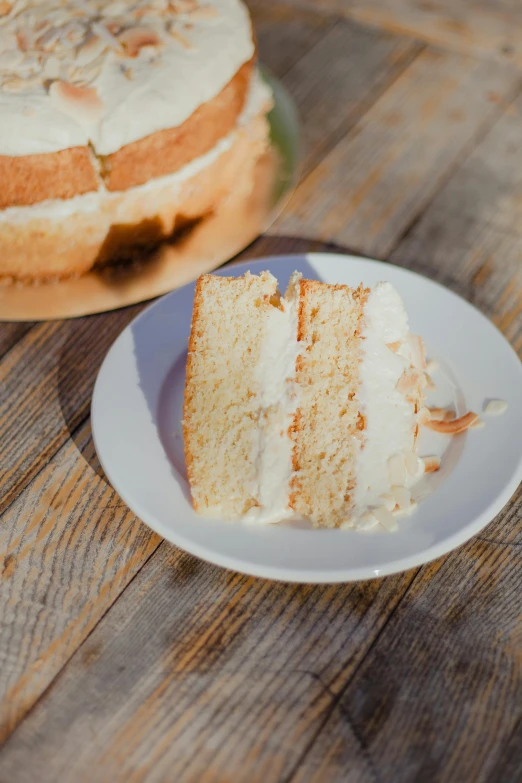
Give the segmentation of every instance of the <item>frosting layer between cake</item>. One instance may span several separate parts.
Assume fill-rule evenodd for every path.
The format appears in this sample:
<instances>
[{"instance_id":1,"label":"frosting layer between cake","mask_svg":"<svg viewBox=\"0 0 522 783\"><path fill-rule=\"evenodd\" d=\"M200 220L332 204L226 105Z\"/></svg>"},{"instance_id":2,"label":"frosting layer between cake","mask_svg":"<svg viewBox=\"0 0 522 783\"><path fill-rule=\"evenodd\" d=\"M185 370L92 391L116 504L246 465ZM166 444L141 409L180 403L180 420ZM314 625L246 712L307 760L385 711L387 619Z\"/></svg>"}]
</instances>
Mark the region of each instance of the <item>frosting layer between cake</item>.
<instances>
[{"instance_id":1,"label":"frosting layer between cake","mask_svg":"<svg viewBox=\"0 0 522 783\"><path fill-rule=\"evenodd\" d=\"M54 199L27 206L9 207L0 211L0 223L20 224L37 219L59 220L81 213L98 213L109 208L116 222L119 215L124 222L127 213L136 199L142 199L144 194L154 194L182 183L213 163L219 156L231 148L237 135L237 130L248 123L252 118L269 107L272 99L270 89L256 71L253 78L245 106L238 119L236 129L218 142L216 146L206 154L195 159L175 173L153 179L142 185L119 192L108 192L100 180L100 190L64 200ZM151 202L151 214L154 214L153 206Z\"/></svg>"},{"instance_id":2,"label":"frosting layer between cake","mask_svg":"<svg viewBox=\"0 0 522 783\"><path fill-rule=\"evenodd\" d=\"M259 390L259 401L260 407L259 424L255 434L253 448L257 479L256 495L260 506L250 510L246 516L246 520L262 523L274 523L294 515L289 505L289 487L292 474L292 458L293 444L289 432L298 405L297 386L295 382L295 371L299 345L297 338L298 326L298 292L292 284L278 307L274 306L267 312L256 374Z\"/></svg>"},{"instance_id":3,"label":"frosting layer between cake","mask_svg":"<svg viewBox=\"0 0 522 783\"><path fill-rule=\"evenodd\" d=\"M410 487L419 476L417 471L404 470L404 474L395 479L389 462L397 456L402 459L414 451L417 416L414 403L400 387L400 379L412 368L418 371L423 379L422 367L418 366L418 359L411 347L407 315L400 296L390 283L380 283L371 290L364 309L364 327L362 333L362 353L360 365L360 378L359 397L361 409L365 417L364 443L358 454L356 469L357 482L354 493L354 519L359 518L369 510L381 507L387 495L392 497L396 479L404 487Z\"/></svg>"}]
</instances>

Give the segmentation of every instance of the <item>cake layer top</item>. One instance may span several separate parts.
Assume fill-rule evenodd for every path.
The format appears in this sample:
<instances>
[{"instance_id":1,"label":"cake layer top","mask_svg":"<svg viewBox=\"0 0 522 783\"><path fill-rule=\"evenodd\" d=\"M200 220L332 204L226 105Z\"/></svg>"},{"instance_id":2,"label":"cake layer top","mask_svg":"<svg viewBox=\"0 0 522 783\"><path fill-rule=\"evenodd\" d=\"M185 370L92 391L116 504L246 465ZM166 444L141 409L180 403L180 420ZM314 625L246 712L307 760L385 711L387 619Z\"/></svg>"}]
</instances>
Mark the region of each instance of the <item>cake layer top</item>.
<instances>
[{"instance_id":1,"label":"cake layer top","mask_svg":"<svg viewBox=\"0 0 522 783\"><path fill-rule=\"evenodd\" d=\"M247 10L239 0L107 0L0 0L0 155L15 156L54 152L91 143L99 155L108 155L128 144L160 130L181 125L199 106L217 96L238 70L254 53L251 25Z\"/></svg>"}]
</instances>

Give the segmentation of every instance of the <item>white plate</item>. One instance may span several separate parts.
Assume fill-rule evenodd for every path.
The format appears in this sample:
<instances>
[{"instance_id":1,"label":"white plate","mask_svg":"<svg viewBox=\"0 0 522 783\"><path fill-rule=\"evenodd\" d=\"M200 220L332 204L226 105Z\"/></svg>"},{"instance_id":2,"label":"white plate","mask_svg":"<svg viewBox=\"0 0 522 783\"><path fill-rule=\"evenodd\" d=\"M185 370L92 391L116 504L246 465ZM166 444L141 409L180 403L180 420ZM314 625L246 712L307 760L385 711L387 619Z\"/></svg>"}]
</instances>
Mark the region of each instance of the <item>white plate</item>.
<instances>
[{"instance_id":1,"label":"white plate","mask_svg":"<svg viewBox=\"0 0 522 783\"><path fill-rule=\"evenodd\" d=\"M185 362L195 284L184 286L156 302L123 331L111 348L97 377L92 406L93 435L99 459L111 483L130 508L159 535L202 559L252 575L289 581L321 583L350 581L385 575L425 563L460 545L490 522L512 495L522 477L522 364L504 337L481 313L450 291L412 272L384 263L343 255L316 253L272 258L228 266L217 273L227 275L268 269L279 279L282 289L295 268L308 277L336 283L372 285L381 280L390 280L404 299L412 330L424 336L429 357L439 361L441 369L436 377L443 403L454 402L459 414L469 409L481 412L488 398L507 400L508 410L502 417L485 417L486 427L449 440L440 475L435 473L430 493L411 517L399 520L399 531L368 534L347 530L312 530L290 525L258 526L199 518L192 509L185 475L181 423Z\"/></svg>"}]
</instances>

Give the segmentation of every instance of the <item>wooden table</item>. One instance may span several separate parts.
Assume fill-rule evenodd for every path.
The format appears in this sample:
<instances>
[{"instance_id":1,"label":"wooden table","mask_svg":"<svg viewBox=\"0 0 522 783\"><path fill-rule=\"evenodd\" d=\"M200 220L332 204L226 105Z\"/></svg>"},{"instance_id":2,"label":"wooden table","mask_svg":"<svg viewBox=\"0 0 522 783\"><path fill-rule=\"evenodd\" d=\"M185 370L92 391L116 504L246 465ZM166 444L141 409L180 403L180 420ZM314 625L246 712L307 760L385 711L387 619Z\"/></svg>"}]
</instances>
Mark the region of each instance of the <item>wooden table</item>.
<instances>
[{"instance_id":1,"label":"wooden table","mask_svg":"<svg viewBox=\"0 0 522 783\"><path fill-rule=\"evenodd\" d=\"M456 781L518 781L522 779L522 547L520 491L481 535L437 562L393 577L345 586L297 586L244 577L206 564L161 541L130 512L109 485L97 461L90 434L89 407L95 375L112 340L142 307L138 306L110 314L61 323L0 325L2 466L0 540L0 598L1 783L136 782L254 783ZM243 255L342 246L354 252L393 261L442 282L484 311L520 352L522 348L522 6L518 0L252 0L262 57L295 97L302 115L306 147L302 180L293 199L273 229Z\"/></svg>"}]
</instances>

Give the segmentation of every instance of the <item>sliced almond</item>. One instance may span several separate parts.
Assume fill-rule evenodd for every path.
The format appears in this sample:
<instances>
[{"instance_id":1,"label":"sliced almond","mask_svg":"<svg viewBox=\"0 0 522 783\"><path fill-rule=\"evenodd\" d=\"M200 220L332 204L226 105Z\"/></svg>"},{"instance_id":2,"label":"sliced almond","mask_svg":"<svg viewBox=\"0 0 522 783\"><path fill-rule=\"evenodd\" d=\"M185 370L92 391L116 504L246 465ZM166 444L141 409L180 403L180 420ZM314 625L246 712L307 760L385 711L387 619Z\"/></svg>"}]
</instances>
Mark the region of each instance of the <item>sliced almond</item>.
<instances>
[{"instance_id":1,"label":"sliced almond","mask_svg":"<svg viewBox=\"0 0 522 783\"><path fill-rule=\"evenodd\" d=\"M356 526L352 523L343 523L341 527L351 528L355 527L362 531L369 531L374 529L380 524L372 512L367 512L358 520Z\"/></svg>"},{"instance_id":2,"label":"sliced almond","mask_svg":"<svg viewBox=\"0 0 522 783\"><path fill-rule=\"evenodd\" d=\"M197 9L197 4L196 0L172 0L169 4L169 8L176 13L182 14L186 14Z\"/></svg>"},{"instance_id":3,"label":"sliced almond","mask_svg":"<svg viewBox=\"0 0 522 783\"><path fill-rule=\"evenodd\" d=\"M436 385L430 375L426 372L424 374L426 388L432 390L436 389Z\"/></svg>"},{"instance_id":4,"label":"sliced almond","mask_svg":"<svg viewBox=\"0 0 522 783\"><path fill-rule=\"evenodd\" d=\"M389 482L391 486L405 485L407 479L407 475L404 457L402 454L396 454L389 458L387 462Z\"/></svg>"},{"instance_id":5,"label":"sliced almond","mask_svg":"<svg viewBox=\"0 0 522 783\"><path fill-rule=\"evenodd\" d=\"M507 410L508 406L507 401L499 399L495 399L488 402L484 408L484 412L486 415L497 416L504 414Z\"/></svg>"},{"instance_id":6,"label":"sliced almond","mask_svg":"<svg viewBox=\"0 0 522 783\"><path fill-rule=\"evenodd\" d=\"M453 435L460 434L472 426L479 419L478 415L472 412L468 412L467 414L457 419L450 421L430 421L424 426L436 432Z\"/></svg>"},{"instance_id":7,"label":"sliced almond","mask_svg":"<svg viewBox=\"0 0 522 783\"><path fill-rule=\"evenodd\" d=\"M50 99L56 107L65 114L75 119L84 119L89 121L93 121L99 118L103 112L104 106L95 88L74 85L64 81L58 80L51 84L49 91Z\"/></svg>"},{"instance_id":8,"label":"sliced almond","mask_svg":"<svg viewBox=\"0 0 522 783\"><path fill-rule=\"evenodd\" d=\"M196 48L189 40L173 27L171 27L169 32L172 37L184 48L187 50L195 50Z\"/></svg>"},{"instance_id":9,"label":"sliced almond","mask_svg":"<svg viewBox=\"0 0 522 783\"><path fill-rule=\"evenodd\" d=\"M123 15L126 11L128 7L126 2L122 0L115 0L115 2L110 2L107 6L102 7L101 12L102 17L113 17Z\"/></svg>"},{"instance_id":10,"label":"sliced almond","mask_svg":"<svg viewBox=\"0 0 522 783\"><path fill-rule=\"evenodd\" d=\"M126 56L132 58L136 58L144 47L155 47L160 46L161 42L156 32L144 27L134 27L126 30L118 36L118 41L124 48Z\"/></svg>"},{"instance_id":11,"label":"sliced almond","mask_svg":"<svg viewBox=\"0 0 522 783\"><path fill-rule=\"evenodd\" d=\"M398 524L391 511L384 506L381 506L373 510L373 514L381 526L392 533L398 529Z\"/></svg>"},{"instance_id":12,"label":"sliced almond","mask_svg":"<svg viewBox=\"0 0 522 783\"><path fill-rule=\"evenodd\" d=\"M20 51L25 52L31 48L32 40L31 32L26 29L20 29L16 34L17 44Z\"/></svg>"},{"instance_id":13,"label":"sliced almond","mask_svg":"<svg viewBox=\"0 0 522 783\"><path fill-rule=\"evenodd\" d=\"M422 370L426 369L426 354L424 342L420 336L412 334L408 334L408 342L411 352L411 359L414 366Z\"/></svg>"},{"instance_id":14,"label":"sliced almond","mask_svg":"<svg viewBox=\"0 0 522 783\"><path fill-rule=\"evenodd\" d=\"M203 5L198 8L196 8L188 12L188 15L192 21L204 21L216 18L220 15L217 10L214 6L208 5Z\"/></svg>"},{"instance_id":15,"label":"sliced almond","mask_svg":"<svg viewBox=\"0 0 522 783\"><path fill-rule=\"evenodd\" d=\"M470 426L470 429L481 429L485 427L486 425L484 421L479 418L475 423Z\"/></svg>"},{"instance_id":16,"label":"sliced almond","mask_svg":"<svg viewBox=\"0 0 522 783\"><path fill-rule=\"evenodd\" d=\"M429 408L430 419L433 421L450 421L455 419L455 412L449 409L441 408Z\"/></svg>"},{"instance_id":17,"label":"sliced almond","mask_svg":"<svg viewBox=\"0 0 522 783\"><path fill-rule=\"evenodd\" d=\"M425 383L423 379L423 375L413 368L407 368L401 376L396 386L397 391L405 395L413 391L422 387Z\"/></svg>"},{"instance_id":18,"label":"sliced almond","mask_svg":"<svg viewBox=\"0 0 522 783\"><path fill-rule=\"evenodd\" d=\"M396 500L393 494L383 494L380 498L383 504L387 509L391 511L395 508Z\"/></svg>"},{"instance_id":19,"label":"sliced almond","mask_svg":"<svg viewBox=\"0 0 522 783\"><path fill-rule=\"evenodd\" d=\"M427 373L431 374L432 373L438 370L439 366L438 362L435 360L430 360L427 364L425 368Z\"/></svg>"},{"instance_id":20,"label":"sliced almond","mask_svg":"<svg viewBox=\"0 0 522 783\"><path fill-rule=\"evenodd\" d=\"M99 56L107 49L108 45L106 41L101 39L100 36L93 34L80 46L78 48L76 52L76 64L81 67L89 64Z\"/></svg>"},{"instance_id":21,"label":"sliced almond","mask_svg":"<svg viewBox=\"0 0 522 783\"><path fill-rule=\"evenodd\" d=\"M424 466L422 460L413 452L404 452L404 461L406 470L408 474L412 477L416 477L421 475L424 471Z\"/></svg>"},{"instance_id":22,"label":"sliced almond","mask_svg":"<svg viewBox=\"0 0 522 783\"><path fill-rule=\"evenodd\" d=\"M15 93L35 88L41 85L41 80L39 76L35 76L27 78L22 78L17 76L13 76L4 80L1 84L1 89L6 92Z\"/></svg>"},{"instance_id":23,"label":"sliced almond","mask_svg":"<svg viewBox=\"0 0 522 783\"><path fill-rule=\"evenodd\" d=\"M122 52L122 45L119 40L108 30L106 25L94 22L92 25L92 30L101 40L105 42L108 47L113 51L118 52Z\"/></svg>"},{"instance_id":24,"label":"sliced almond","mask_svg":"<svg viewBox=\"0 0 522 783\"><path fill-rule=\"evenodd\" d=\"M423 458L424 466L425 473L429 473L438 471L440 467L441 463L440 457L434 455L432 456L428 456Z\"/></svg>"},{"instance_id":25,"label":"sliced almond","mask_svg":"<svg viewBox=\"0 0 522 783\"><path fill-rule=\"evenodd\" d=\"M45 79L52 80L57 80L60 76L60 71L61 65L59 60L55 57L50 57L46 59L43 69L43 75Z\"/></svg>"},{"instance_id":26,"label":"sliced almond","mask_svg":"<svg viewBox=\"0 0 522 783\"><path fill-rule=\"evenodd\" d=\"M394 498L399 510L408 509L411 504L411 500L412 500L410 491L406 487L400 486L392 486L392 491Z\"/></svg>"}]
</instances>

